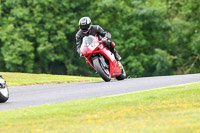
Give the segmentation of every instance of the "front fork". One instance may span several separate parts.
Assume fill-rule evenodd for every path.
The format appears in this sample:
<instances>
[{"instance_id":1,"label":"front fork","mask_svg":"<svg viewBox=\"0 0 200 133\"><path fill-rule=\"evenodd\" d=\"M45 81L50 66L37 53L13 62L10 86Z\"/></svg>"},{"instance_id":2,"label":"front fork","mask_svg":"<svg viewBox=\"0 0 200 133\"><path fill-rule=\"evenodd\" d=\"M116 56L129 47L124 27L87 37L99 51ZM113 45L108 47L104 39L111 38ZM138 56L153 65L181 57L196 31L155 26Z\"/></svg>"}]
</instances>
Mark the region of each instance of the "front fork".
<instances>
[{"instance_id":1,"label":"front fork","mask_svg":"<svg viewBox=\"0 0 200 133\"><path fill-rule=\"evenodd\" d=\"M93 63L92 63L94 59L98 58L103 66L104 68L109 69L109 66L106 62L104 58L101 54L99 54L93 57L91 57L92 62L91 62L87 60L86 59L86 63L88 63L96 70L96 69L93 65ZM96 72L96 73L97 73L98 72Z\"/></svg>"},{"instance_id":2,"label":"front fork","mask_svg":"<svg viewBox=\"0 0 200 133\"><path fill-rule=\"evenodd\" d=\"M103 67L105 67L107 69L110 67L107 65L103 56L101 56L99 57L101 64L102 62Z\"/></svg>"}]
</instances>

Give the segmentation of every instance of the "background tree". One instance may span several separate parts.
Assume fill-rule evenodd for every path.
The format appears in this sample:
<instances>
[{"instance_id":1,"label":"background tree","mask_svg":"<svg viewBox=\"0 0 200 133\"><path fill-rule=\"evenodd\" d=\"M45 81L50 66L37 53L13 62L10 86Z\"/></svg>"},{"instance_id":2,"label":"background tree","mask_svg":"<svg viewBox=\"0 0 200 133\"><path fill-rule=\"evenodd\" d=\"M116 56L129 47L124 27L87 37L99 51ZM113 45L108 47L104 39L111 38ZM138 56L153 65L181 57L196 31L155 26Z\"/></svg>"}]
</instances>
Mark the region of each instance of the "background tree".
<instances>
[{"instance_id":1,"label":"background tree","mask_svg":"<svg viewBox=\"0 0 200 133\"><path fill-rule=\"evenodd\" d=\"M95 76L94 70L86 63L84 58L80 59L76 51L75 34L79 30L78 23L79 19L84 16L89 16L94 24L100 25L104 30L109 31L112 35L112 40L117 44L116 49L122 57L122 61L129 77L135 77L165 75L191 73L200 73L200 22L199 18L200 14L200 2L197 0L126 0L97 0L93 1L87 0L80 1L66 0L0 0L0 71L11 71L41 73L64 74L78 75Z\"/></svg>"}]
</instances>

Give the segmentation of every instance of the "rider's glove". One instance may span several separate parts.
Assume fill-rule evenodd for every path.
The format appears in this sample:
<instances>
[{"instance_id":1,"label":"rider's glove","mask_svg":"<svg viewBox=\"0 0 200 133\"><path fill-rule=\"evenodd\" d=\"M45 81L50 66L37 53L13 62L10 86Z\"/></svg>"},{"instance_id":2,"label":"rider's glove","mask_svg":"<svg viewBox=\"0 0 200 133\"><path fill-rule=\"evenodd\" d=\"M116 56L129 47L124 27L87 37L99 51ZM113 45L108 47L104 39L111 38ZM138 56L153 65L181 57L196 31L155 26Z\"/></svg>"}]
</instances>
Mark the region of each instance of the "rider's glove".
<instances>
[{"instance_id":1,"label":"rider's glove","mask_svg":"<svg viewBox=\"0 0 200 133\"><path fill-rule=\"evenodd\" d=\"M103 39L102 37L102 43L106 45L108 40L105 36Z\"/></svg>"},{"instance_id":2,"label":"rider's glove","mask_svg":"<svg viewBox=\"0 0 200 133\"><path fill-rule=\"evenodd\" d=\"M108 38L104 37L103 39L102 37L102 41L103 43L108 41Z\"/></svg>"},{"instance_id":3,"label":"rider's glove","mask_svg":"<svg viewBox=\"0 0 200 133\"><path fill-rule=\"evenodd\" d=\"M106 46L104 47L110 48L111 41L107 38L105 36L103 39L102 37L102 43Z\"/></svg>"}]
</instances>

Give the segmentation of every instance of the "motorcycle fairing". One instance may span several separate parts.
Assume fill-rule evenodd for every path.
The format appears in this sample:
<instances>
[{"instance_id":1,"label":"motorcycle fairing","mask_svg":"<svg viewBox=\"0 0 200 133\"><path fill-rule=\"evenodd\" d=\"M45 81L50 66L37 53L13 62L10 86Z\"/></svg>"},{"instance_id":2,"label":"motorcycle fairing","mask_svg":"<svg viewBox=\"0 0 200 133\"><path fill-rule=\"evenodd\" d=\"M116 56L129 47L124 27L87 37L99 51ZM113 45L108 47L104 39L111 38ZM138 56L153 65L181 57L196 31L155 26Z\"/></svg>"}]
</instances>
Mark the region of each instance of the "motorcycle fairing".
<instances>
[{"instance_id":1,"label":"motorcycle fairing","mask_svg":"<svg viewBox=\"0 0 200 133\"><path fill-rule=\"evenodd\" d=\"M120 67L117 62L115 58L113 53L109 52L111 51L109 50L105 47L102 49L101 50L101 54L102 54L109 60L110 64L110 71L111 77L113 77L117 76L121 74L121 70Z\"/></svg>"},{"instance_id":2,"label":"motorcycle fairing","mask_svg":"<svg viewBox=\"0 0 200 133\"><path fill-rule=\"evenodd\" d=\"M122 71L115 58L113 53L110 52L107 47L105 47L103 43L99 42L98 38L96 35L94 38L94 36L90 38L90 36L88 37L92 40L88 40L91 42L88 42L89 43L91 44L87 44L87 40L86 39L86 43L83 43L85 44L81 46L81 52L85 57L87 59L86 63L88 63L96 70L92 62L91 61L91 57L93 53L93 55L96 54L101 58L100 55L101 54L106 58L109 60L110 64L109 63L110 69L110 71L111 77L115 77L121 74Z\"/></svg>"}]
</instances>

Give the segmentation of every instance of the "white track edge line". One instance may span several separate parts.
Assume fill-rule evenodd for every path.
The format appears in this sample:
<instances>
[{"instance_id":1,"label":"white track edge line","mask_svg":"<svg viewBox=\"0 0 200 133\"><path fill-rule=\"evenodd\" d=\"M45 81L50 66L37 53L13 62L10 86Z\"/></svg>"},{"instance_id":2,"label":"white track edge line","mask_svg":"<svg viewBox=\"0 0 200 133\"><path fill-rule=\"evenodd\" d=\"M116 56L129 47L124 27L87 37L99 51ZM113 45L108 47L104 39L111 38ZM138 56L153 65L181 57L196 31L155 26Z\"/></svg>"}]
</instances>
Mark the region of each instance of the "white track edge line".
<instances>
[{"instance_id":1,"label":"white track edge line","mask_svg":"<svg viewBox=\"0 0 200 133\"><path fill-rule=\"evenodd\" d=\"M96 98L106 98L118 96L129 94L137 93L142 92L154 90L157 90L167 88L175 87L187 85L198 83L200 83L200 82L192 82L190 83L183 84L175 85L167 86L159 88L155 88L151 89L138 91L126 93L119 94L107 96L99 97Z\"/></svg>"}]
</instances>

